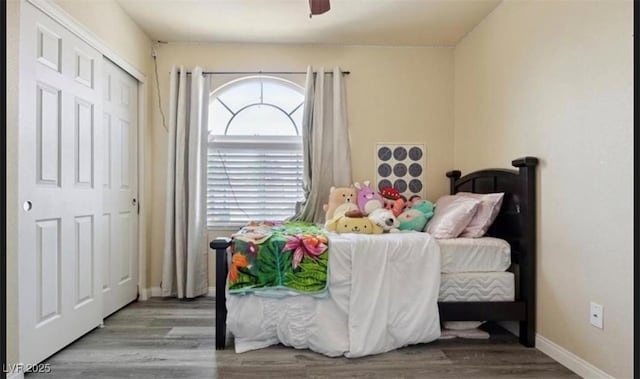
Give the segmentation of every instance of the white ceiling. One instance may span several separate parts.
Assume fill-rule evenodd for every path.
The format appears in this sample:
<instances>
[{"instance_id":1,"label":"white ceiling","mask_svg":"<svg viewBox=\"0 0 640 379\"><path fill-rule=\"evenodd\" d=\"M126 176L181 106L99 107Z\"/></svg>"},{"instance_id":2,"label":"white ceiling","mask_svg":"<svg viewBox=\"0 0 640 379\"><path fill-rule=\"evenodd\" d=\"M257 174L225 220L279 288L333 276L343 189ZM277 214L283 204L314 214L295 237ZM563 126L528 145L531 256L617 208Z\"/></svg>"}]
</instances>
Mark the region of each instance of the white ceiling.
<instances>
[{"instance_id":1,"label":"white ceiling","mask_svg":"<svg viewBox=\"0 0 640 379\"><path fill-rule=\"evenodd\" d=\"M314 16L310 20L308 0L117 0L122 7L149 35L152 39L171 42L296 43L355 45L414 46L453 46L491 12L502 0L331 0L331 10L324 14Z\"/></svg>"}]
</instances>

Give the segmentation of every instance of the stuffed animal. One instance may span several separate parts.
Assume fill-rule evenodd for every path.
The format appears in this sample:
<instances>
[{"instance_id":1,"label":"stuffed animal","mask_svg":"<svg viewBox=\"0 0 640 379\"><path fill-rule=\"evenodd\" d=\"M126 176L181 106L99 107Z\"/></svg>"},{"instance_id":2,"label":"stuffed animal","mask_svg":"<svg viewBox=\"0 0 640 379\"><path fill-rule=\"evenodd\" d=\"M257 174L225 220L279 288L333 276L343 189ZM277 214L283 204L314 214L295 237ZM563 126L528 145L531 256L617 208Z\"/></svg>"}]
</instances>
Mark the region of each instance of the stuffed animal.
<instances>
[{"instance_id":1,"label":"stuffed animal","mask_svg":"<svg viewBox=\"0 0 640 379\"><path fill-rule=\"evenodd\" d=\"M417 195L414 195L410 197L408 201L406 201L406 207L410 207L414 204L418 203L423 200L422 199L421 196Z\"/></svg>"},{"instance_id":2,"label":"stuffed animal","mask_svg":"<svg viewBox=\"0 0 640 379\"><path fill-rule=\"evenodd\" d=\"M434 207L432 203L426 200L420 200L413 203L411 207L402 212L398 217L399 225L398 230L409 230L422 231L434 213Z\"/></svg>"},{"instance_id":3,"label":"stuffed animal","mask_svg":"<svg viewBox=\"0 0 640 379\"><path fill-rule=\"evenodd\" d=\"M405 204L404 197L401 196L398 190L392 187L387 187L382 189L380 193L383 198L384 202L384 209L391 210L394 216L397 217L400 215L405 208Z\"/></svg>"},{"instance_id":4,"label":"stuffed animal","mask_svg":"<svg viewBox=\"0 0 640 379\"><path fill-rule=\"evenodd\" d=\"M326 228L331 231L334 231L338 233L350 233L373 234L380 234L384 231L382 228L372 222L369 218L365 217L359 210L354 211L348 211L343 215L334 219L333 222L327 224Z\"/></svg>"},{"instance_id":5,"label":"stuffed animal","mask_svg":"<svg viewBox=\"0 0 640 379\"><path fill-rule=\"evenodd\" d=\"M340 205L335 209L333 216L325 221L325 227L329 230L330 225L334 224L339 218L343 217L346 213L355 211L360 212L356 204L355 203L348 202Z\"/></svg>"},{"instance_id":6,"label":"stuffed animal","mask_svg":"<svg viewBox=\"0 0 640 379\"><path fill-rule=\"evenodd\" d=\"M335 209L341 205L347 203L351 203L355 205L356 201L357 192L354 187L339 187L337 188L332 186L330 190L329 198L328 203L323 205L323 209L325 212L325 221L331 220L334 216Z\"/></svg>"},{"instance_id":7,"label":"stuffed animal","mask_svg":"<svg viewBox=\"0 0 640 379\"><path fill-rule=\"evenodd\" d=\"M425 218L426 217L428 221L434 214L435 205L429 201L427 200L421 200L423 199L415 200L414 198L411 208L413 209L417 209L425 214Z\"/></svg>"},{"instance_id":8,"label":"stuffed animal","mask_svg":"<svg viewBox=\"0 0 640 379\"><path fill-rule=\"evenodd\" d=\"M381 196L386 199L390 199L394 200L400 197L400 194L398 190L392 187L384 187L380 192Z\"/></svg>"},{"instance_id":9,"label":"stuffed animal","mask_svg":"<svg viewBox=\"0 0 640 379\"><path fill-rule=\"evenodd\" d=\"M381 195L373 191L369 186L370 182L365 180L362 185L356 182L354 186L358 189L357 196L357 203L358 207L364 215L368 215L370 213L374 210L380 208L384 208L384 201Z\"/></svg>"},{"instance_id":10,"label":"stuffed animal","mask_svg":"<svg viewBox=\"0 0 640 379\"><path fill-rule=\"evenodd\" d=\"M376 209L368 215L370 221L383 229L383 232L398 232L399 222L391 210L385 209Z\"/></svg>"}]
</instances>

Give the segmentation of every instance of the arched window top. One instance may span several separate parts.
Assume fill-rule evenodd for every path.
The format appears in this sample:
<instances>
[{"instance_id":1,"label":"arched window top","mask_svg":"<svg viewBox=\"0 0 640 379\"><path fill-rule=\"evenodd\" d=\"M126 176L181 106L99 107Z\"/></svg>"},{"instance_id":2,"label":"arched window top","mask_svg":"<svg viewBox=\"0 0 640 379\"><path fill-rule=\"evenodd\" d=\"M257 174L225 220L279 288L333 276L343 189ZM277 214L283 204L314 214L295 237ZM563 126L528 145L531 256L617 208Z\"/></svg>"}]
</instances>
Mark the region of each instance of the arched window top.
<instances>
[{"instance_id":1,"label":"arched window top","mask_svg":"<svg viewBox=\"0 0 640 379\"><path fill-rule=\"evenodd\" d=\"M234 80L219 87L211 93L209 107L209 134L220 136L300 136L303 110L304 98L303 88L296 84L281 78L266 76L251 76Z\"/></svg>"}]
</instances>

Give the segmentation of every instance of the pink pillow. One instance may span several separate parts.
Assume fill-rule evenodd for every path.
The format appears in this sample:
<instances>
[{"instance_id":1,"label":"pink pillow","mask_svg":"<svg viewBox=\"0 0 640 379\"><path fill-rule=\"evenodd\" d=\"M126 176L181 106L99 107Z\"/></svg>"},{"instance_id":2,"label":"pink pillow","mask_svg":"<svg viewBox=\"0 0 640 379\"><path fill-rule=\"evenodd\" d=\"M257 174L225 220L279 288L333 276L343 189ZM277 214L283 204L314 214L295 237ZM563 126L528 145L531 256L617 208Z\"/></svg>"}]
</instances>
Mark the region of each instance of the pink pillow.
<instances>
[{"instance_id":1,"label":"pink pillow","mask_svg":"<svg viewBox=\"0 0 640 379\"><path fill-rule=\"evenodd\" d=\"M504 193L479 194L466 192L459 192L457 196L465 197L480 200L480 204L476 213L460 235L460 237L473 238L478 238L484 236L496 218L500 210L504 195Z\"/></svg>"},{"instance_id":2,"label":"pink pillow","mask_svg":"<svg viewBox=\"0 0 640 379\"><path fill-rule=\"evenodd\" d=\"M470 197L454 196L448 195L438 199L435 205L434 215L432 219L427 223L425 231L432 235L435 238L456 238L466 227L473 217L480 205L481 201Z\"/></svg>"}]
</instances>

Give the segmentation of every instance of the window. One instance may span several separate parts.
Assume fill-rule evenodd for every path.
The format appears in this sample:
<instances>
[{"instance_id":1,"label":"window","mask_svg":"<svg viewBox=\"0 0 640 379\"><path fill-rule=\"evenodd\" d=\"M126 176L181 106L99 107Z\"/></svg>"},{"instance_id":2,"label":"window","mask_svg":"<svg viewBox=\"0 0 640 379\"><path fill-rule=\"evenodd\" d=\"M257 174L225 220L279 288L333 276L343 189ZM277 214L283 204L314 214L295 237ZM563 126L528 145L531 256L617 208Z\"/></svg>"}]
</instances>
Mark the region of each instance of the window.
<instances>
[{"instance_id":1,"label":"window","mask_svg":"<svg viewBox=\"0 0 640 379\"><path fill-rule=\"evenodd\" d=\"M304 194L302 187L303 164L301 128L304 98L302 87L289 81L274 77L254 76L237 79L221 86L211 93L209 107L209 126L207 172L207 220L209 228L221 228L238 227L251 220L282 220L294 214L296 202L303 200Z\"/></svg>"}]
</instances>

